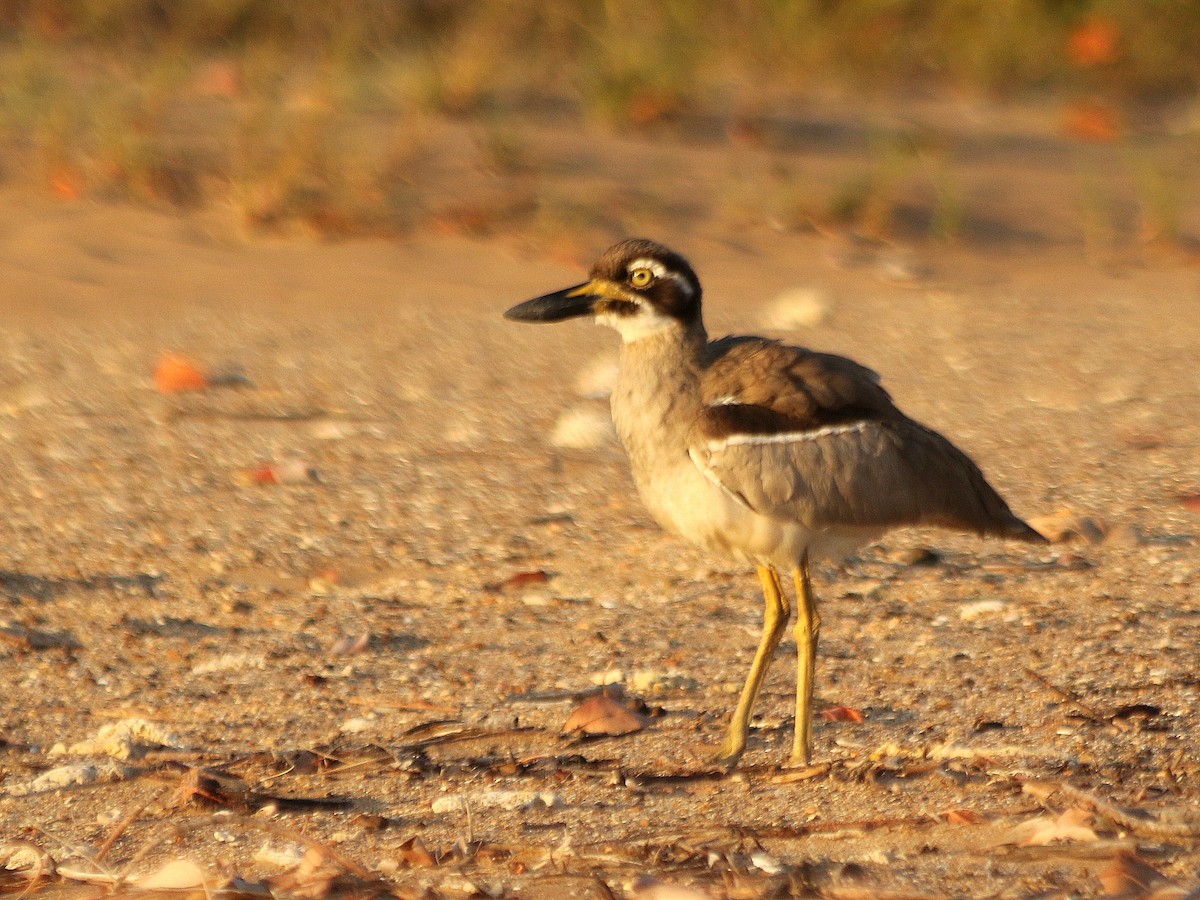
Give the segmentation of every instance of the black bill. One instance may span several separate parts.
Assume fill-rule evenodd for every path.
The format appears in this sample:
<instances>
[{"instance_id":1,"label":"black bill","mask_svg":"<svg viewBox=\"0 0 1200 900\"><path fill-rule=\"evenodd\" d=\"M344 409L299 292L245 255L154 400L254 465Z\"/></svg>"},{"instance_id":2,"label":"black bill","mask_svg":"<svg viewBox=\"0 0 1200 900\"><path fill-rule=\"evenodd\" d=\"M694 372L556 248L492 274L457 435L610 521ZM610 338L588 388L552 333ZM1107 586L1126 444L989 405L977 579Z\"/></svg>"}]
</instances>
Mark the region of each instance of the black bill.
<instances>
[{"instance_id":1,"label":"black bill","mask_svg":"<svg viewBox=\"0 0 1200 900\"><path fill-rule=\"evenodd\" d=\"M591 290L591 282L538 297L519 304L511 308L504 313L505 318L518 321L551 323L592 314L597 297Z\"/></svg>"}]
</instances>

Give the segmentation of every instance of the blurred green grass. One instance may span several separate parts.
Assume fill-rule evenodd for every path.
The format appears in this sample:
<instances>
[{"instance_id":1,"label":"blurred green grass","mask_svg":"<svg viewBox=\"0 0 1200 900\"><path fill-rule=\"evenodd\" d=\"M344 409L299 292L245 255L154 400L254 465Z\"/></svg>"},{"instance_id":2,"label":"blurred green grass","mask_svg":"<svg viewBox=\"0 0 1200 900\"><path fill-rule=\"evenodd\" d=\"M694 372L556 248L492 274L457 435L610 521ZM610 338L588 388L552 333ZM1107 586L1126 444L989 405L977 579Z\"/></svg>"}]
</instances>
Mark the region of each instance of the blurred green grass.
<instances>
[{"instance_id":1,"label":"blurred green grass","mask_svg":"<svg viewBox=\"0 0 1200 900\"><path fill-rule=\"evenodd\" d=\"M695 112L752 118L769 92L800 93L838 84L866 97L929 90L1009 99L1058 92L1149 108L1187 100L1200 87L1200 4L1186 0L956 0L731 0L727 2L604 0L352 0L340 3L312 0L0 0L0 169L5 177L44 184L59 195L113 197L184 206L228 199L252 227L304 221L324 233L393 231L412 226L421 213L417 172L432 151L423 124L445 117L479 123L481 155L499 172L518 172L525 163L520 137L502 123L530 108L554 110L614 131L637 129ZM884 143L872 171L842 192L847 215L886 221L890 192L906 167L905 154ZM935 189L946 199L935 229L951 233L962 213L952 173L939 163ZM1144 159L1146 189L1165 208L1171 189ZM1092 116L1081 127L1107 128Z\"/></svg>"}]
</instances>

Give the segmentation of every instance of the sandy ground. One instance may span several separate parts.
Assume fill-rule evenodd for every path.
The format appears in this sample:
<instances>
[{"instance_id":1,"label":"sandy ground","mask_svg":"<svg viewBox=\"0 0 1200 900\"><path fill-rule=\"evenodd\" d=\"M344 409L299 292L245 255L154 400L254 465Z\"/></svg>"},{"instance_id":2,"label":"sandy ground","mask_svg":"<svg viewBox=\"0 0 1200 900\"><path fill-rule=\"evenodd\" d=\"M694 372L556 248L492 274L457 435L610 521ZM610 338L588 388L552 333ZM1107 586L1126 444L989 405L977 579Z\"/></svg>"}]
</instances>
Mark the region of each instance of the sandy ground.
<instances>
[{"instance_id":1,"label":"sandy ground","mask_svg":"<svg viewBox=\"0 0 1200 900\"><path fill-rule=\"evenodd\" d=\"M620 449L602 432L578 450L549 441L563 415L593 423L606 407L580 384L615 357L616 336L584 324L527 328L500 319L509 304L579 279L580 263L630 222L540 251L530 235L480 240L426 229L392 242L245 238L217 210L188 217L91 203L57 204L8 189L0 231L1 680L7 695L0 724L0 836L47 853L67 876L43 889L77 894L90 856L109 877L143 873L176 859L196 862L211 884L306 895L389 891L405 896L621 897L647 876L721 897L1074 897L1121 893L1137 881L1193 890L1200 884L1199 516L1200 278L1192 261L1167 252L1094 255L1052 215L1055 159L1037 165L1019 149L989 163L992 195L1027 215L952 248L878 249L736 221L690 206L633 223L689 255L705 283L710 331L761 331L852 356L880 371L902 408L968 448L1021 515L1089 518L1092 538L1036 549L907 530L816 576L824 611L813 769L789 770L793 642L782 644L742 766L730 775L709 768L757 639L762 605L753 574L662 534L637 502ZM715 150L614 139L585 148L613 183L641 166L662 192L700 190ZM586 739L560 732L573 708L607 673L649 706L649 726L634 734ZM163 352L178 352L245 383L174 395L157 391L151 373ZM825 310L813 327L780 331L776 299L786 291Z\"/></svg>"}]
</instances>

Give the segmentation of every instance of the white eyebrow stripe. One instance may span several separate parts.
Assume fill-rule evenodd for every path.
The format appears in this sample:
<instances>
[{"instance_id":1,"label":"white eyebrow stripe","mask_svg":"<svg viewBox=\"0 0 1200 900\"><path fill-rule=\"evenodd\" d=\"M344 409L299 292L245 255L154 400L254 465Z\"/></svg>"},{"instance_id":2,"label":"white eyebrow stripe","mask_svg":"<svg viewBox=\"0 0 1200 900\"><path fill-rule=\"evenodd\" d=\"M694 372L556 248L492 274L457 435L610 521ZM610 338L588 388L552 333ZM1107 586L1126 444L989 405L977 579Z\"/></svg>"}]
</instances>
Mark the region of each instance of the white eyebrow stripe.
<instances>
[{"instance_id":1,"label":"white eyebrow stripe","mask_svg":"<svg viewBox=\"0 0 1200 900\"><path fill-rule=\"evenodd\" d=\"M708 440L706 446L710 452L717 452L731 446L782 444L814 441L827 437L860 432L866 429L870 423L866 421L860 421L848 424L827 426L808 431L796 432L781 432L770 434L736 433L719 439Z\"/></svg>"},{"instance_id":2,"label":"white eyebrow stripe","mask_svg":"<svg viewBox=\"0 0 1200 900\"><path fill-rule=\"evenodd\" d=\"M628 264L626 270L629 274L638 269L648 269L657 279L668 278L673 280L683 288L689 298L695 295L692 284L680 273L668 269L659 261L652 258L638 258Z\"/></svg>"},{"instance_id":3,"label":"white eyebrow stripe","mask_svg":"<svg viewBox=\"0 0 1200 900\"><path fill-rule=\"evenodd\" d=\"M625 270L631 273L638 269L647 269L657 278L661 278L668 277L668 270L657 260L650 258L639 258L629 263Z\"/></svg>"}]
</instances>

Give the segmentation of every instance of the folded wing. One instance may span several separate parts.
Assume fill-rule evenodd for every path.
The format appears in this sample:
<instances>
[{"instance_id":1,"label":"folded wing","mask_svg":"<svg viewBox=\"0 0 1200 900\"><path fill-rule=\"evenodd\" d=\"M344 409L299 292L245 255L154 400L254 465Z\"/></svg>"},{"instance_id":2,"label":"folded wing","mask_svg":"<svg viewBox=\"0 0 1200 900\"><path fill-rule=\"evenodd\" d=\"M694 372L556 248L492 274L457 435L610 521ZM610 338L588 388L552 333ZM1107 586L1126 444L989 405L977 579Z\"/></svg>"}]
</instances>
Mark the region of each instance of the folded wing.
<instances>
[{"instance_id":1,"label":"folded wing","mask_svg":"<svg viewBox=\"0 0 1200 900\"><path fill-rule=\"evenodd\" d=\"M936 432L913 421L897 409L875 373L848 359L759 339L736 338L714 343L702 381L706 406L689 437L689 455L705 476L762 516L799 521L816 530L837 526L890 527L908 524L933 524L962 530L1036 540L1040 537L1012 512L969 457Z\"/></svg>"}]
</instances>

